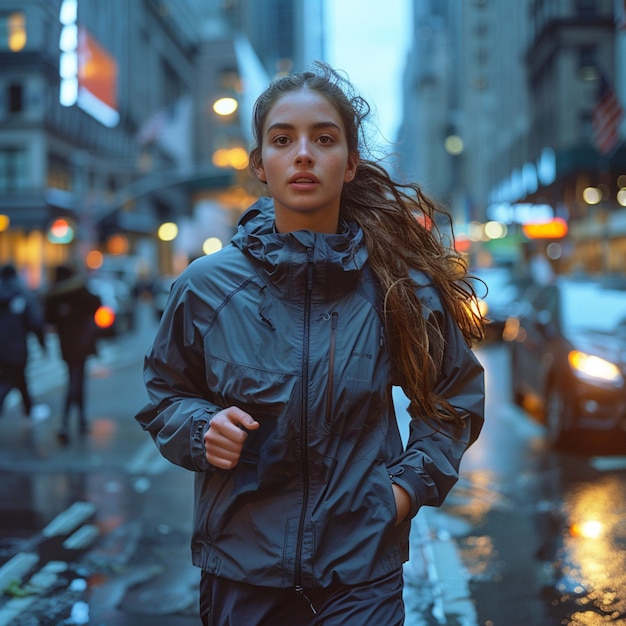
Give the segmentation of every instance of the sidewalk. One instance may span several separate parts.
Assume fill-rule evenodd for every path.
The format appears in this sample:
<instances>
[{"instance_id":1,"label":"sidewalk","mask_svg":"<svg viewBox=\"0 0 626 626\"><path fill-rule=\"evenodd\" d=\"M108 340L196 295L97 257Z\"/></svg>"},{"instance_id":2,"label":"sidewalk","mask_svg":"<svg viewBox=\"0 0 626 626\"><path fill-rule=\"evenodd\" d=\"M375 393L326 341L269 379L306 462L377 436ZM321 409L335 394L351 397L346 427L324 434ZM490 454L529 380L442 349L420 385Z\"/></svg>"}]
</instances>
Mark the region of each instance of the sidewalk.
<instances>
[{"instance_id":1,"label":"sidewalk","mask_svg":"<svg viewBox=\"0 0 626 626\"><path fill-rule=\"evenodd\" d=\"M405 566L405 584L404 597L406 609L405 626L478 626L476 611L469 588L469 575L462 561L456 541L448 529L450 522L440 510L424 506L413 521L411 532L410 559Z\"/></svg>"},{"instance_id":2,"label":"sidewalk","mask_svg":"<svg viewBox=\"0 0 626 626\"><path fill-rule=\"evenodd\" d=\"M463 564L456 540L453 536L464 534L466 527L460 528L460 521L452 518L440 509L423 507L412 522L410 545L410 560L404 565L405 583L404 597L406 609L405 626L478 626L477 617L469 586L469 574ZM408 437L409 417L407 412L408 400L399 388L394 388L394 402L401 434L405 443Z\"/></svg>"}]
</instances>

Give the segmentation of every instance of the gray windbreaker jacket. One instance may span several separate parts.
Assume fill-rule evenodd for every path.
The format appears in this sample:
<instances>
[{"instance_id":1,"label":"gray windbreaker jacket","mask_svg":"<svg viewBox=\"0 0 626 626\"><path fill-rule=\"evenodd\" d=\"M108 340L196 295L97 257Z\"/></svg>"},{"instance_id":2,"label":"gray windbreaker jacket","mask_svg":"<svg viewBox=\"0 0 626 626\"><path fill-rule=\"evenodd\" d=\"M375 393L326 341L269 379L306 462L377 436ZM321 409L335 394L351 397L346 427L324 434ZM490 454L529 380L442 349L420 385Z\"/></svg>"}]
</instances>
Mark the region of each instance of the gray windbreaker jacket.
<instances>
[{"instance_id":1,"label":"gray windbreaker jacket","mask_svg":"<svg viewBox=\"0 0 626 626\"><path fill-rule=\"evenodd\" d=\"M483 371L425 275L416 274L425 311L444 327L448 341L440 355L441 369L436 389L454 405L467 423L464 429L447 424L443 433L419 418L412 420L408 445L404 449L395 416L392 398L393 374L370 271L365 271L368 255L358 225L344 224L342 233L330 236L305 230L284 234L274 232L272 200L263 198L243 215L230 246L192 263L174 283L159 329L145 360L144 378L150 402L135 417L153 437L161 453L172 462L195 472L195 505L192 556L195 565L214 574L252 584L277 587L319 587L333 583L356 584L374 580L400 567L407 558L410 520L422 505L439 506L458 478L460 458L481 430L484 404ZM211 467L204 456L203 437L214 414L235 404L260 421L260 428L249 432L238 466L230 471ZM399 483L411 496L412 510L405 523L395 526L396 511L391 482Z\"/></svg>"}]
</instances>

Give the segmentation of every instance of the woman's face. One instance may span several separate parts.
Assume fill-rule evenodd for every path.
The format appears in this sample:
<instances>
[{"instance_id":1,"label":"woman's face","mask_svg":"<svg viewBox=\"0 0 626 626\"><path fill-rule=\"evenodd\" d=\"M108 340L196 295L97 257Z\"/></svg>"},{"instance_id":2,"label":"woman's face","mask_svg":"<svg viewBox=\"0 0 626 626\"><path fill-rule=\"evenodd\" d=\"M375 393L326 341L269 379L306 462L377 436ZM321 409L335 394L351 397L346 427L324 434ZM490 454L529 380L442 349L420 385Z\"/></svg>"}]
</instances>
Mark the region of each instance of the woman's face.
<instances>
[{"instance_id":1,"label":"woman's face","mask_svg":"<svg viewBox=\"0 0 626 626\"><path fill-rule=\"evenodd\" d=\"M279 98L269 111L263 129L261 158L254 170L259 180L266 183L275 205L276 227L280 233L303 229L334 233L337 228L341 194L344 184L354 178L359 154L349 154L345 129L338 112L328 100L316 92L305 89L285 94Z\"/></svg>"}]
</instances>

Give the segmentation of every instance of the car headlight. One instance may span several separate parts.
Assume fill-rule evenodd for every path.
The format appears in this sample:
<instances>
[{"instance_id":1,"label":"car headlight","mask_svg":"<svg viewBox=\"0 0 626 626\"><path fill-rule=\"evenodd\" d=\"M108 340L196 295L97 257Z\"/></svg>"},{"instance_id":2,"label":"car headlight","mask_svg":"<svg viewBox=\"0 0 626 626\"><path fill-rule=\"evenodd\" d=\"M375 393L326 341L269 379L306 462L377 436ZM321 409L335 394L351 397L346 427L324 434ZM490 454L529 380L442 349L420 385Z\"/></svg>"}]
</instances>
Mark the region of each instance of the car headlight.
<instances>
[{"instance_id":1,"label":"car headlight","mask_svg":"<svg viewBox=\"0 0 626 626\"><path fill-rule=\"evenodd\" d=\"M569 363L575 375L584 378L596 380L601 380L616 384L622 383L623 378L619 368L611 362L597 356L587 354L580 351L574 350L569 353L568 358Z\"/></svg>"}]
</instances>

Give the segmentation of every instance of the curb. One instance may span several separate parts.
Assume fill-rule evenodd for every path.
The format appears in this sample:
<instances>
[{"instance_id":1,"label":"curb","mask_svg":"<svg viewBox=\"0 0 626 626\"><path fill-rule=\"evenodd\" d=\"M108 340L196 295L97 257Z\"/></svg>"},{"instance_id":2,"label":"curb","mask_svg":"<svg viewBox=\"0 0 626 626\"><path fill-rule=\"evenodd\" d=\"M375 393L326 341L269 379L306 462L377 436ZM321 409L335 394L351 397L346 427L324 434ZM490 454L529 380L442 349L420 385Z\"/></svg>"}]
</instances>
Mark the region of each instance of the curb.
<instances>
[{"instance_id":1,"label":"curb","mask_svg":"<svg viewBox=\"0 0 626 626\"><path fill-rule=\"evenodd\" d=\"M411 552L413 556L407 564L405 571L408 579L414 581L427 580L431 595L430 613L438 625L479 626L475 606L469 587L470 576L464 565L456 542L447 531L437 528L437 512L424 506L413 521L411 532Z\"/></svg>"}]
</instances>

